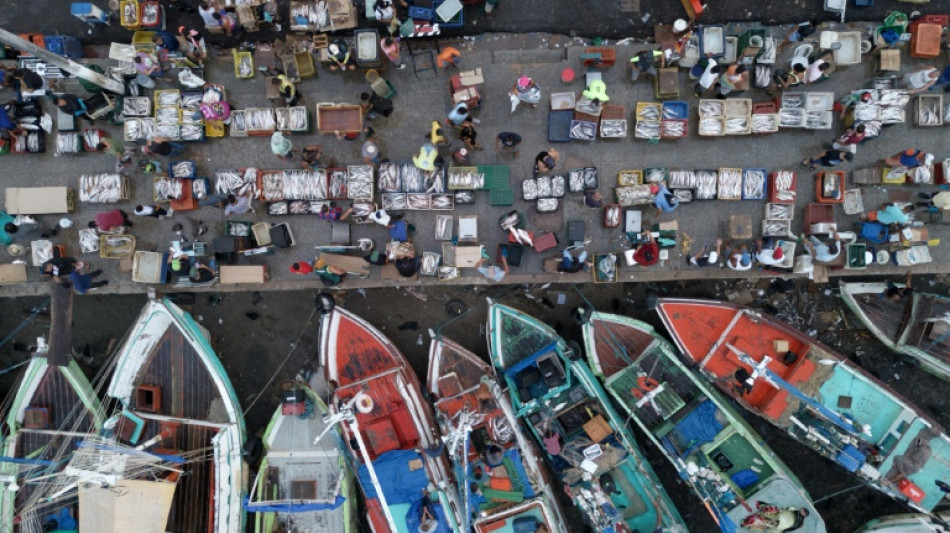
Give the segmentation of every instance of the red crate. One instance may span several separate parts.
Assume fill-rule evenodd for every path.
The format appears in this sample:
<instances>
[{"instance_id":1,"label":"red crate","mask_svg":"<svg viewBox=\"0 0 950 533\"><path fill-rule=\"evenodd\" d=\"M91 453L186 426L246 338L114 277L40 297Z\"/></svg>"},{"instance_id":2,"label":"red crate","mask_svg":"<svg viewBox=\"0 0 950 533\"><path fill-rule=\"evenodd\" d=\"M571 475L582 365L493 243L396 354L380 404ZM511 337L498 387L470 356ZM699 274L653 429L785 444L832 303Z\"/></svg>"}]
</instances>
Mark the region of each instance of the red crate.
<instances>
[{"instance_id":1,"label":"red crate","mask_svg":"<svg viewBox=\"0 0 950 533\"><path fill-rule=\"evenodd\" d=\"M752 105L752 114L773 114L778 112L777 104L773 101L768 102L756 103Z\"/></svg>"},{"instance_id":2,"label":"red crate","mask_svg":"<svg viewBox=\"0 0 950 533\"><path fill-rule=\"evenodd\" d=\"M557 247L558 243L556 235L552 231L537 235L533 240L535 252L542 252Z\"/></svg>"},{"instance_id":3,"label":"red crate","mask_svg":"<svg viewBox=\"0 0 950 533\"><path fill-rule=\"evenodd\" d=\"M946 26L950 25L950 15L944 14L929 14L923 16L920 20L921 23L928 24L934 24L942 26Z\"/></svg>"},{"instance_id":4,"label":"red crate","mask_svg":"<svg viewBox=\"0 0 950 533\"><path fill-rule=\"evenodd\" d=\"M769 176L769 203L795 204L795 200L783 200L776 198L777 189L775 185L775 181L777 177L777 172L772 172ZM792 184L789 190L797 192L797 173L793 173Z\"/></svg>"}]
</instances>

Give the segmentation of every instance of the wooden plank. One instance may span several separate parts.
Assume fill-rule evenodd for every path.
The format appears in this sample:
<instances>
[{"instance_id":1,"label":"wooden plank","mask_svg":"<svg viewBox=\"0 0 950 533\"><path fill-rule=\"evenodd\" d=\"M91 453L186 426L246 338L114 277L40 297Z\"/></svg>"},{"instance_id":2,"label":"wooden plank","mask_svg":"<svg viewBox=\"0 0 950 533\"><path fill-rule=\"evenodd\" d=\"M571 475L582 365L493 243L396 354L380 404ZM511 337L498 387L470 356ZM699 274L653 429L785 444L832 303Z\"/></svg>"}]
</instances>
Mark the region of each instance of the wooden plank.
<instances>
[{"instance_id":1,"label":"wooden plank","mask_svg":"<svg viewBox=\"0 0 950 533\"><path fill-rule=\"evenodd\" d=\"M69 365L72 346L72 325L73 291L71 287L66 287L57 283L52 284L50 314L51 319L48 358L50 364L60 366Z\"/></svg>"}]
</instances>

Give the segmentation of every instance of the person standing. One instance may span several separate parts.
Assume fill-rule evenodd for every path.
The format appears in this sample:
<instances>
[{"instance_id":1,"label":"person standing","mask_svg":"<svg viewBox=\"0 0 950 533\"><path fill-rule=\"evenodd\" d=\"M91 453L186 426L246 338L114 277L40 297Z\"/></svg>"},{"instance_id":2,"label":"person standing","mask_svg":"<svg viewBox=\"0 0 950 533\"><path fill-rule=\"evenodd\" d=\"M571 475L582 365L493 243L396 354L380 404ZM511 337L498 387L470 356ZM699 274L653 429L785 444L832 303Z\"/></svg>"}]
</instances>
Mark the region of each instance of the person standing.
<instances>
[{"instance_id":1,"label":"person standing","mask_svg":"<svg viewBox=\"0 0 950 533\"><path fill-rule=\"evenodd\" d=\"M438 68L443 69L450 66L459 67L461 59L461 54L459 50L453 47L446 47L437 55L436 62Z\"/></svg>"},{"instance_id":2,"label":"person standing","mask_svg":"<svg viewBox=\"0 0 950 533\"><path fill-rule=\"evenodd\" d=\"M484 150L482 146L478 145L476 141L477 137L477 133L474 125L471 121L467 120L461 126L459 133L460 138L463 142L468 150L473 151L479 151Z\"/></svg>"},{"instance_id":3,"label":"person standing","mask_svg":"<svg viewBox=\"0 0 950 533\"><path fill-rule=\"evenodd\" d=\"M721 68L714 58L705 58L707 62L706 65L695 86L694 91L696 97L700 97L714 86L719 77Z\"/></svg>"},{"instance_id":4,"label":"person standing","mask_svg":"<svg viewBox=\"0 0 950 533\"><path fill-rule=\"evenodd\" d=\"M197 237L202 235L207 232L207 228L201 220L196 220L190 217L176 217L176 223L172 226L172 230L180 239L182 243L193 243Z\"/></svg>"},{"instance_id":5,"label":"person standing","mask_svg":"<svg viewBox=\"0 0 950 533\"><path fill-rule=\"evenodd\" d=\"M474 121L471 116L468 104L464 102L461 102L457 104L449 111L447 121L457 128L467 121Z\"/></svg>"},{"instance_id":6,"label":"person standing","mask_svg":"<svg viewBox=\"0 0 950 533\"><path fill-rule=\"evenodd\" d=\"M281 159L288 160L288 161L293 159L293 152L292 154L293 147L292 142L279 131L275 131L272 135L271 140L271 145L272 153Z\"/></svg>"},{"instance_id":7,"label":"person standing","mask_svg":"<svg viewBox=\"0 0 950 533\"><path fill-rule=\"evenodd\" d=\"M175 157L181 154L184 150L185 146L179 143L170 141L166 138L162 137L154 137L147 145L142 147L142 152L147 155L159 155L169 157Z\"/></svg>"},{"instance_id":8,"label":"person standing","mask_svg":"<svg viewBox=\"0 0 950 533\"><path fill-rule=\"evenodd\" d=\"M284 98L287 106L294 106L299 99L299 95L295 85L286 75L280 74L272 79L272 84L278 87L278 91Z\"/></svg>"},{"instance_id":9,"label":"person standing","mask_svg":"<svg viewBox=\"0 0 950 533\"><path fill-rule=\"evenodd\" d=\"M654 205L660 212L671 213L678 207L679 202L673 194L664 184L651 184L651 191L654 195Z\"/></svg>"},{"instance_id":10,"label":"person standing","mask_svg":"<svg viewBox=\"0 0 950 533\"><path fill-rule=\"evenodd\" d=\"M381 115L384 117L390 116L393 110L393 105L391 100L379 96L374 93L363 92L359 95L360 105L365 117L370 120L377 118Z\"/></svg>"},{"instance_id":11,"label":"person standing","mask_svg":"<svg viewBox=\"0 0 950 533\"><path fill-rule=\"evenodd\" d=\"M509 267L506 256L502 255L500 259L501 266L493 265L488 263L487 259L482 258L477 267L478 272L488 279L497 283L501 282L509 272Z\"/></svg>"},{"instance_id":12,"label":"person standing","mask_svg":"<svg viewBox=\"0 0 950 533\"><path fill-rule=\"evenodd\" d=\"M566 247L562 253L562 259L557 267L557 271L561 273L576 273L583 269L586 263L588 256L588 252L582 248L576 257L573 253L574 247Z\"/></svg>"},{"instance_id":13,"label":"person standing","mask_svg":"<svg viewBox=\"0 0 950 533\"><path fill-rule=\"evenodd\" d=\"M375 130L368 127L365 131L365 136L363 144L361 148L361 155L365 164L371 164L375 165L379 163L380 159L379 148L375 139Z\"/></svg>"},{"instance_id":14,"label":"person standing","mask_svg":"<svg viewBox=\"0 0 950 533\"><path fill-rule=\"evenodd\" d=\"M749 74L746 65L732 65L720 76L718 93L717 98L724 98L731 93L744 91L748 86L748 80Z\"/></svg>"},{"instance_id":15,"label":"person standing","mask_svg":"<svg viewBox=\"0 0 950 533\"><path fill-rule=\"evenodd\" d=\"M929 89L937 83L940 77L940 71L935 67L931 65L927 65L919 68L903 77L906 82L906 88L907 92L912 94L924 91Z\"/></svg>"},{"instance_id":16,"label":"person standing","mask_svg":"<svg viewBox=\"0 0 950 533\"><path fill-rule=\"evenodd\" d=\"M62 113L76 117L82 117L89 121L91 125L95 123L94 119L89 115L84 101L75 95L69 93L65 93L54 98L54 103Z\"/></svg>"},{"instance_id":17,"label":"person standing","mask_svg":"<svg viewBox=\"0 0 950 533\"><path fill-rule=\"evenodd\" d=\"M88 223L89 228L97 229L101 232L110 232L118 229L122 227L126 227L131 228L133 225L128 216L124 211L116 209L110 211L99 213L95 216L95 220Z\"/></svg>"},{"instance_id":18,"label":"person standing","mask_svg":"<svg viewBox=\"0 0 950 533\"><path fill-rule=\"evenodd\" d=\"M219 25L217 20L212 16L219 11L215 0L210 0L210 1L199 4L198 12L204 23L206 28L213 28Z\"/></svg>"},{"instance_id":19,"label":"person standing","mask_svg":"<svg viewBox=\"0 0 950 533\"><path fill-rule=\"evenodd\" d=\"M496 138L495 145L496 151L502 154L509 154L516 158L518 154L518 147L522 141L522 138L519 134L505 131L498 134Z\"/></svg>"},{"instance_id":20,"label":"person standing","mask_svg":"<svg viewBox=\"0 0 950 533\"><path fill-rule=\"evenodd\" d=\"M553 148L550 148L546 151L541 152L536 156L535 163L535 173L548 172L555 168L559 159L559 152Z\"/></svg>"},{"instance_id":21,"label":"person standing","mask_svg":"<svg viewBox=\"0 0 950 533\"><path fill-rule=\"evenodd\" d=\"M387 36L381 39L380 44L381 49L388 59L397 69L401 70L406 68L406 63L402 60L400 52L400 38L398 37L394 38L390 36Z\"/></svg>"},{"instance_id":22,"label":"person standing","mask_svg":"<svg viewBox=\"0 0 950 533\"><path fill-rule=\"evenodd\" d=\"M224 215L227 216L233 214L240 215L253 211L251 204L251 191L243 195L237 196L233 194L229 195L227 199L227 204L224 209Z\"/></svg>"},{"instance_id":23,"label":"person standing","mask_svg":"<svg viewBox=\"0 0 950 533\"><path fill-rule=\"evenodd\" d=\"M659 67L662 68L665 66L665 58L664 53L660 50L643 50L634 55L629 61L631 69L630 81L637 82L642 72L653 77L657 76L657 61L659 61Z\"/></svg>"},{"instance_id":24,"label":"person standing","mask_svg":"<svg viewBox=\"0 0 950 533\"><path fill-rule=\"evenodd\" d=\"M862 142L865 138L866 132L866 128L864 124L859 124L854 128L848 128L837 140L832 143L832 149L837 150L846 150L854 153L858 144Z\"/></svg>"},{"instance_id":25,"label":"person standing","mask_svg":"<svg viewBox=\"0 0 950 533\"><path fill-rule=\"evenodd\" d=\"M99 143L97 144L96 149L112 155L116 158L116 168L118 172L132 163L132 159L131 155L124 145L119 143L118 141L107 138L101 138Z\"/></svg>"},{"instance_id":26,"label":"person standing","mask_svg":"<svg viewBox=\"0 0 950 533\"><path fill-rule=\"evenodd\" d=\"M346 70L355 70L356 66L355 59L352 57L348 48L342 41L336 41L328 46L328 56L331 62L329 67L331 71L335 71L339 69Z\"/></svg>"},{"instance_id":27,"label":"person standing","mask_svg":"<svg viewBox=\"0 0 950 533\"><path fill-rule=\"evenodd\" d=\"M927 207L928 209L933 208L944 210L950 210L950 191L945 190L935 193L918 193L918 196L922 199L927 201L917 203L918 206Z\"/></svg>"},{"instance_id":28,"label":"person standing","mask_svg":"<svg viewBox=\"0 0 950 533\"><path fill-rule=\"evenodd\" d=\"M134 210L133 213L138 216L151 217L159 219L163 219L169 213L163 208L155 204L151 205L137 205Z\"/></svg>"}]
</instances>

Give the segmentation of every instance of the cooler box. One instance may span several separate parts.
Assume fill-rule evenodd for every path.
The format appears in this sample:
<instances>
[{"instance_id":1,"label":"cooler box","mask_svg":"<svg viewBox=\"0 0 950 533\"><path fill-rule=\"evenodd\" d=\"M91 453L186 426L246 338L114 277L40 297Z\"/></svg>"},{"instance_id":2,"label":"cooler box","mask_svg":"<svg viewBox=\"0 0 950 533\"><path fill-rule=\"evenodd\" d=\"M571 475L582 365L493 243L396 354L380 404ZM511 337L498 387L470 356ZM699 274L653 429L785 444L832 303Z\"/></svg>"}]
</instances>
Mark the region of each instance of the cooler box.
<instances>
[{"instance_id":1,"label":"cooler box","mask_svg":"<svg viewBox=\"0 0 950 533\"><path fill-rule=\"evenodd\" d=\"M901 492L911 500L918 504L922 501L926 494L923 490L908 479L904 479L898 482L898 487Z\"/></svg>"},{"instance_id":2,"label":"cooler box","mask_svg":"<svg viewBox=\"0 0 950 533\"><path fill-rule=\"evenodd\" d=\"M856 472L864 462L866 456L855 447L849 444L844 447L838 454L835 459L835 461L849 472Z\"/></svg>"}]
</instances>

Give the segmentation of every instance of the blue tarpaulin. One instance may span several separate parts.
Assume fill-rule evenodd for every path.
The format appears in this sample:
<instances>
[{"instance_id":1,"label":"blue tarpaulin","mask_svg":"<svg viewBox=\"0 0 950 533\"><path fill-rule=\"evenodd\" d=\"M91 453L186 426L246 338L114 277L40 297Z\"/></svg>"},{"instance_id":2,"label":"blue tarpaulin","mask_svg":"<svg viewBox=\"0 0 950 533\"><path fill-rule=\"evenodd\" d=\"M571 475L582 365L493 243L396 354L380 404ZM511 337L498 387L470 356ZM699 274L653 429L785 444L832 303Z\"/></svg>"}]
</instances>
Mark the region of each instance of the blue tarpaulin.
<instances>
[{"instance_id":1,"label":"blue tarpaulin","mask_svg":"<svg viewBox=\"0 0 950 533\"><path fill-rule=\"evenodd\" d=\"M389 505L404 503L412 504L421 499L423 489L429 484L424 467L410 471L409 462L415 460L423 461L422 457L416 452L411 450L395 450L384 453L372 463L381 487L385 489L385 499ZM371 478L365 465L360 465L357 472L360 484L367 499L373 499L377 497Z\"/></svg>"},{"instance_id":2,"label":"blue tarpaulin","mask_svg":"<svg viewBox=\"0 0 950 533\"><path fill-rule=\"evenodd\" d=\"M251 503L247 497L245 497L244 505L246 510L250 512L267 512L296 513L318 511L325 511L337 509L345 502L345 498L338 494L332 503L309 503L305 504L299 503Z\"/></svg>"},{"instance_id":3,"label":"blue tarpaulin","mask_svg":"<svg viewBox=\"0 0 950 533\"><path fill-rule=\"evenodd\" d=\"M690 413L674 426L681 436L683 442L689 444L689 449L683 452L683 456L688 455L692 449L712 441L722 429L722 424L716 420L715 415L717 408L711 401L707 400L700 404Z\"/></svg>"},{"instance_id":4,"label":"blue tarpaulin","mask_svg":"<svg viewBox=\"0 0 950 533\"><path fill-rule=\"evenodd\" d=\"M421 524L422 504L421 498L409 508L405 518L407 528L410 532L414 532L418 531ZM444 510L441 504L434 502L430 502L430 511L435 515L438 525L433 531L433 533L452 533L451 527L449 528Z\"/></svg>"}]
</instances>

